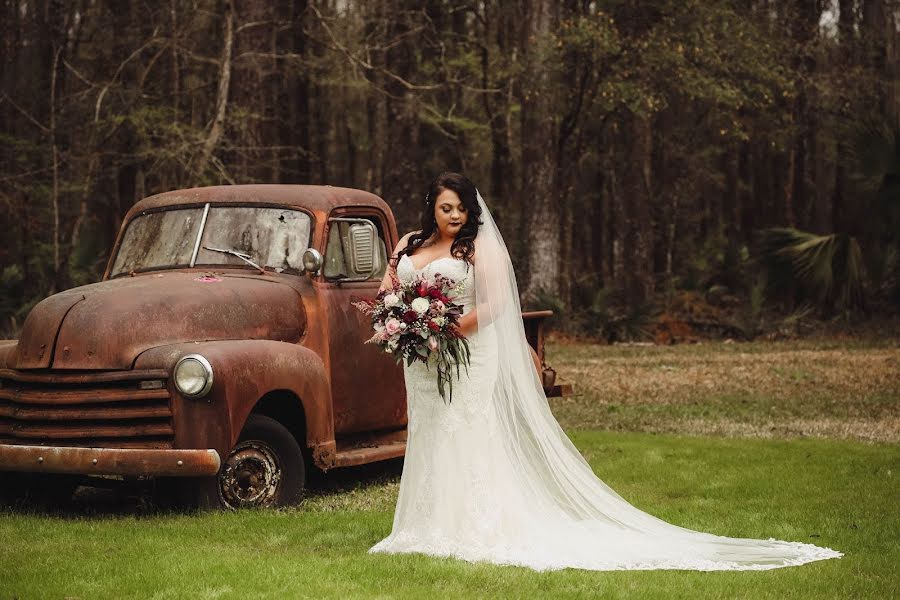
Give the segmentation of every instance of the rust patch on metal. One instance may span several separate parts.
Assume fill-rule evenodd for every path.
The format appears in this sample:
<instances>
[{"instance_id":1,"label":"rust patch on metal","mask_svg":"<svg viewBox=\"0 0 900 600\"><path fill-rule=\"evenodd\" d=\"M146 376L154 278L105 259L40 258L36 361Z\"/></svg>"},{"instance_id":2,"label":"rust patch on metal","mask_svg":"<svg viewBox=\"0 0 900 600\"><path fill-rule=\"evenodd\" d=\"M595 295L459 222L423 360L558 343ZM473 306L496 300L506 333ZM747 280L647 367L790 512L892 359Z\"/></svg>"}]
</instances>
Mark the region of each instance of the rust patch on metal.
<instances>
[{"instance_id":1,"label":"rust patch on metal","mask_svg":"<svg viewBox=\"0 0 900 600\"><path fill-rule=\"evenodd\" d=\"M312 455L314 463L321 469L326 471L334 466L336 453L335 448L335 443L332 439L331 441L316 444L312 446Z\"/></svg>"},{"instance_id":2,"label":"rust patch on metal","mask_svg":"<svg viewBox=\"0 0 900 600\"><path fill-rule=\"evenodd\" d=\"M32 372L0 369L0 443L33 443L68 446L117 447L171 447L173 436L169 392L164 385L169 372L160 370L139 370L115 373L68 375L51 375Z\"/></svg>"},{"instance_id":3,"label":"rust patch on metal","mask_svg":"<svg viewBox=\"0 0 900 600\"><path fill-rule=\"evenodd\" d=\"M53 369L129 369L140 352L156 346L194 340L239 339L268 339L296 343L301 337L306 324L301 300L292 286L275 284L255 278L222 276L222 281L212 287L196 281L196 272L166 272L162 281L153 275L141 275L104 281L81 288L85 299L72 307L59 327L57 352L53 364ZM39 305L31 312L39 323L42 313ZM42 333L28 333L32 339Z\"/></svg>"},{"instance_id":4,"label":"rust patch on metal","mask_svg":"<svg viewBox=\"0 0 900 600\"><path fill-rule=\"evenodd\" d=\"M64 320L74 306L86 298L79 291L72 290L51 296L43 300L33 307L24 323L16 348L15 368L22 369L48 368L51 364L55 346L57 342L59 329Z\"/></svg>"}]
</instances>

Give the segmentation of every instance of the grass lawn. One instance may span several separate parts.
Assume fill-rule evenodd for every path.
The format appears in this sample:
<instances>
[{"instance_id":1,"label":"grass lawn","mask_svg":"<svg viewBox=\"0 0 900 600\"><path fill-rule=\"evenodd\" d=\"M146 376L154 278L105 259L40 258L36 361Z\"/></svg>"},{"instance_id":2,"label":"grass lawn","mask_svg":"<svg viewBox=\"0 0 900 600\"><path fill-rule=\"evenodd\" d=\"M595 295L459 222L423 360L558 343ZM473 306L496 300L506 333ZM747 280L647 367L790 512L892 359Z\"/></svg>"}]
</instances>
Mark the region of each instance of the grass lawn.
<instances>
[{"instance_id":1,"label":"grass lawn","mask_svg":"<svg viewBox=\"0 0 900 600\"><path fill-rule=\"evenodd\" d=\"M884 598L900 597L900 433L884 424L898 415L898 349L878 344L832 348L774 344L706 345L669 348L565 346L551 347L551 362L585 393L552 406L598 475L638 507L679 525L723 535L805 541L844 551L844 558L761 572L698 572L676 571L592 572L569 570L548 573L420 556L367 555L366 549L389 532L398 485L400 461L328 474L301 506L292 510L194 514L158 513L138 498L107 492L83 495L66 514L0 513L0 600L19 598L578 597L643 598ZM869 435L863 426L840 427L840 422L866 422L879 433ZM696 381L696 368L711 372L711 386ZM828 421L828 427L804 429L797 424ZM642 391L663 387L652 402ZM605 380L620 371L618 385ZM615 386L628 383L629 391L615 392ZM748 368L749 380L734 375ZM656 372L652 385L643 380Z\"/></svg>"}]
</instances>

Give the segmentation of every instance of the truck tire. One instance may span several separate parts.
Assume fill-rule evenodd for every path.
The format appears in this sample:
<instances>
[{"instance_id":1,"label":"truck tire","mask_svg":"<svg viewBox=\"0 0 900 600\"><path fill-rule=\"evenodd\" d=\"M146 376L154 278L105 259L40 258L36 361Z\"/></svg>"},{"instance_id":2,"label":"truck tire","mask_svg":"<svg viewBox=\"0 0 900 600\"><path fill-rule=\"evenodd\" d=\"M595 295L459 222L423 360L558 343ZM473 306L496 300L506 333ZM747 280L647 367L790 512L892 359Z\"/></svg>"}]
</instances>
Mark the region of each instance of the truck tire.
<instances>
[{"instance_id":1,"label":"truck tire","mask_svg":"<svg viewBox=\"0 0 900 600\"><path fill-rule=\"evenodd\" d=\"M203 508L231 509L291 506L301 502L306 482L306 465L304 452L290 431L273 418L252 413L248 418L237 443L225 459L217 476L212 478L202 478L195 487L196 504Z\"/></svg>"}]
</instances>

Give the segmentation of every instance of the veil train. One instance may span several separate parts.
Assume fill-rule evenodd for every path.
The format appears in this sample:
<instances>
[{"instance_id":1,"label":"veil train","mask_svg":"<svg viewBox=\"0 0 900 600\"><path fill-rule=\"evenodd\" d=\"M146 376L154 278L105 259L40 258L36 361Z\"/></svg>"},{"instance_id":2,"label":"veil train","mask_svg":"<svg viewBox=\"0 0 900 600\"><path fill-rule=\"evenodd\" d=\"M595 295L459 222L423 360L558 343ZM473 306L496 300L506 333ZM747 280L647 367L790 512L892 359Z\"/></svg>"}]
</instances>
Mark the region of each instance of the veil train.
<instances>
[{"instance_id":1,"label":"veil train","mask_svg":"<svg viewBox=\"0 0 900 600\"><path fill-rule=\"evenodd\" d=\"M482 196L477 194L483 221L475 241L475 291L478 328L493 328L497 342L498 373L492 397L500 427L500 441L512 470L519 500L535 508L534 536L554 538L546 541L554 550L554 568L573 567L599 570L624 569L761 570L795 565L844 556L841 552L801 542L726 537L690 530L664 521L634 507L603 482L595 474L553 416L532 361L522 323L517 284L508 250Z\"/></svg>"}]
</instances>

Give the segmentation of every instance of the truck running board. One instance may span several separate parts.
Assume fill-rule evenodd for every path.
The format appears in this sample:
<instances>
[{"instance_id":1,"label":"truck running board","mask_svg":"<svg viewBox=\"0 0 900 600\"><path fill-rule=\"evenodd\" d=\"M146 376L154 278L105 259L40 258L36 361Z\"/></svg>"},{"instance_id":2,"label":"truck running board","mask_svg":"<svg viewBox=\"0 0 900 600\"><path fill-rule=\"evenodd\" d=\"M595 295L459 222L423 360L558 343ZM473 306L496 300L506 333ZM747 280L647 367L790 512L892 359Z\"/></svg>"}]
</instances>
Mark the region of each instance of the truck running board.
<instances>
[{"instance_id":1,"label":"truck running board","mask_svg":"<svg viewBox=\"0 0 900 600\"><path fill-rule=\"evenodd\" d=\"M404 456L406 447L405 432L404 439L398 439L396 434L384 437L388 439L371 439L364 442L351 445L344 445L339 441L334 463L334 467L347 467L396 458Z\"/></svg>"}]
</instances>

